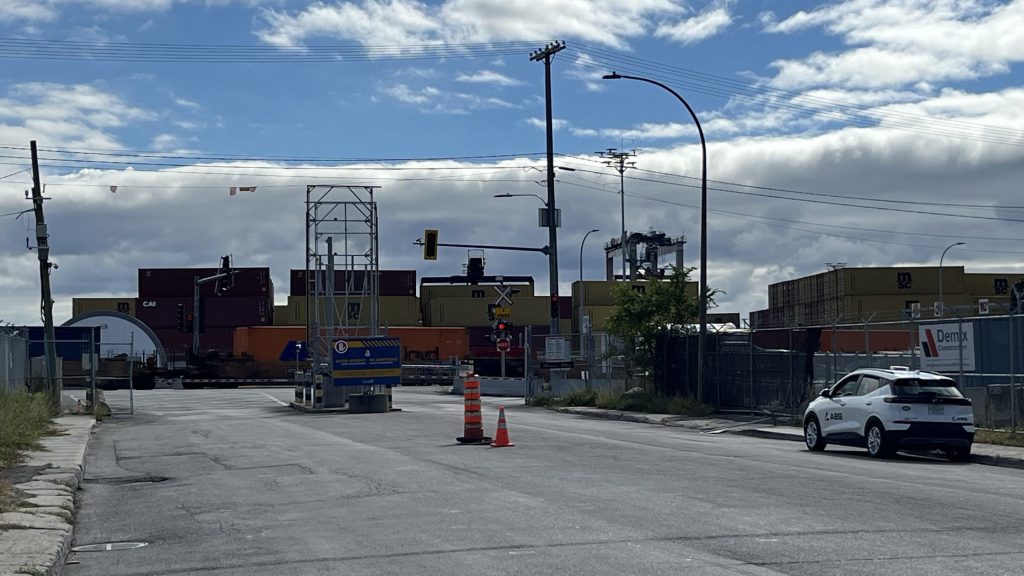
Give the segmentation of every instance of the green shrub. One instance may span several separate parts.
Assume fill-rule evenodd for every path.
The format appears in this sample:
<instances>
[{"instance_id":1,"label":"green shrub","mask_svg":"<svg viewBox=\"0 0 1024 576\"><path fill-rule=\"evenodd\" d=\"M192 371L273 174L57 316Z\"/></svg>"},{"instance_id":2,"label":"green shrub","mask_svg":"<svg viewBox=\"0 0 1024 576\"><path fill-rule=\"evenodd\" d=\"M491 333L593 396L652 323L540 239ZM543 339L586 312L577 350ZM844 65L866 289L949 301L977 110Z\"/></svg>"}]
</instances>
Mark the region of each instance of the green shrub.
<instances>
[{"instance_id":1,"label":"green shrub","mask_svg":"<svg viewBox=\"0 0 1024 576\"><path fill-rule=\"evenodd\" d=\"M43 394L0 392L0 469L10 467L17 462L19 452L37 447L39 437L51 431L51 416L49 398Z\"/></svg>"},{"instance_id":2,"label":"green shrub","mask_svg":"<svg viewBox=\"0 0 1024 576\"><path fill-rule=\"evenodd\" d=\"M592 389L578 389L567 394L564 398L565 405L570 406L594 406L598 396L598 393Z\"/></svg>"},{"instance_id":3,"label":"green shrub","mask_svg":"<svg viewBox=\"0 0 1024 576\"><path fill-rule=\"evenodd\" d=\"M537 407L546 407L565 406L563 398L556 397L550 394L543 394L532 397L530 400L530 405Z\"/></svg>"}]
</instances>

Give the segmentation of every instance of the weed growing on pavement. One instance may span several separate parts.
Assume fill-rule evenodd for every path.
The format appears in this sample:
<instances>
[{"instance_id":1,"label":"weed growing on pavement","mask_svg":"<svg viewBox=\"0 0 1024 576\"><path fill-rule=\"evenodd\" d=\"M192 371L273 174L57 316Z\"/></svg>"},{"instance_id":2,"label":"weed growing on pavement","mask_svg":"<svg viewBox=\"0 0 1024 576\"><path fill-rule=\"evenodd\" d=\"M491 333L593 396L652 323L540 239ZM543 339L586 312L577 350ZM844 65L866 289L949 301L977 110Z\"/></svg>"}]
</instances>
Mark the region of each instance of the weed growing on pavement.
<instances>
[{"instance_id":1,"label":"weed growing on pavement","mask_svg":"<svg viewBox=\"0 0 1024 576\"><path fill-rule=\"evenodd\" d=\"M532 397L530 400L530 405L537 407L553 407L566 406L565 402L562 398L554 396L550 394L543 394Z\"/></svg>"},{"instance_id":2,"label":"weed growing on pavement","mask_svg":"<svg viewBox=\"0 0 1024 576\"><path fill-rule=\"evenodd\" d=\"M598 394L594 389L579 389L568 393L564 398L566 405L571 406L583 407L586 406L595 406Z\"/></svg>"},{"instance_id":3,"label":"weed growing on pavement","mask_svg":"<svg viewBox=\"0 0 1024 576\"><path fill-rule=\"evenodd\" d=\"M43 394L0 392L0 469L11 467L17 462L20 451L38 447L38 439L51 431L51 416L48 398Z\"/></svg>"},{"instance_id":4,"label":"weed growing on pavement","mask_svg":"<svg viewBox=\"0 0 1024 576\"><path fill-rule=\"evenodd\" d=\"M1012 433L1007 431L997 430L980 429L976 431L974 441L980 443L1024 447L1024 433Z\"/></svg>"}]
</instances>

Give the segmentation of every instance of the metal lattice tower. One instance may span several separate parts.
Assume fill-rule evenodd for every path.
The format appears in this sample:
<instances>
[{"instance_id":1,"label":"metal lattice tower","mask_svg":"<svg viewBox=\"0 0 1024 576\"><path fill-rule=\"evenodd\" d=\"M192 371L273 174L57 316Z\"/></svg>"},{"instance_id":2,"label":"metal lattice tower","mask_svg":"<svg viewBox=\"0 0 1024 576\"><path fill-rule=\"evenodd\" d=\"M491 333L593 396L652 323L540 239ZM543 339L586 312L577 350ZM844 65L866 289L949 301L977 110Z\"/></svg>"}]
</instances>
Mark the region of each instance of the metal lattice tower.
<instances>
[{"instance_id":1,"label":"metal lattice tower","mask_svg":"<svg viewBox=\"0 0 1024 576\"><path fill-rule=\"evenodd\" d=\"M306 302L308 351L314 373L330 372L332 344L335 338L357 336L379 336L379 263L378 214L374 194L380 188L375 186L331 185L308 185L306 200ZM335 286L335 277L342 282L344 286Z\"/></svg>"}]
</instances>

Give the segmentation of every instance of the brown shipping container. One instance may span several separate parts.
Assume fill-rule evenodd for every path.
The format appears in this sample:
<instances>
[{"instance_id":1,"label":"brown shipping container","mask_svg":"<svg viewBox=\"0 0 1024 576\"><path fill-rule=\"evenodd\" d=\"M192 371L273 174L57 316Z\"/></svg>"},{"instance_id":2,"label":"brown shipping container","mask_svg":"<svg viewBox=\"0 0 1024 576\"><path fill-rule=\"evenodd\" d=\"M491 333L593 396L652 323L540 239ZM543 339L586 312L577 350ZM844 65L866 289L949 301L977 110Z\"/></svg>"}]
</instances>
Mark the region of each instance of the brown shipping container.
<instances>
[{"instance_id":1,"label":"brown shipping container","mask_svg":"<svg viewBox=\"0 0 1024 576\"><path fill-rule=\"evenodd\" d=\"M965 274L964 279L964 290L974 298L970 299L976 303L977 298L1001 299L1008 300L1013 284L1024 279L1024 275L1017 273L1006 273L1002 274ZM944 284L944 293L947 290Z\"/></svg>"},{"instance_id":2,"label":"brown shipping container","mask_svg":"<svg viewBox=\"0 0 1024 576\"><path fill-rule=\"evenodd\" d=\"M379 274L378 291L380 296L416 296L416 270L380 270ZM292 269L290 273L290 296L305 296L307 292L307 280L306 271ZM347 284L344 271L335 270L335 293L345 293ZM353 291L362 292L365 284L365 273L357 270L352 276ZM311 275L309 280L314 279Z\"/></svg>"},{"instance_id":3,"label":"brown shipping container","mask_svg":"<svg viewBox=\"0 0 1024 576\"><path fill-rule=\"evenodd\" d=\"M138 269L138 293L140 299L175 297L190 297L193 293L195 276L208 277L217 274L217 268L151 268L153 269ZM234 276L234 285L226 294L234 297L255 296L265 296L273 298L273 286L269 268L261 267L257 268L236 268L237 272ZM209 282L200 287L201 295L215 296L215 282Z\"/></svg>"},{"instance_id":4,"label":"brown shipping container","mask_svg":"<svg viewBox=\"0 0 1024 576\"><path fill-rule=\"evenodd\" d=\"M114 311L134 316L135 312L135 297L129 297L127 298L73 298L72 306L73 312L73 316L78 316L85 313L101 311Z\"/></svg>"},{"instance_id":5,"label":"brown shipping container","mask_svg":"<svg viewBox=\"0 0 1024 576\"><path fill-rule=\"evenodd\" d=\"M305 324L305 318L301 319L295 318L292 315L294 311L289 305L275 305L273 315L273 326L293 326Z\"/></svg>"},{"instance_id":6,"label":"brown shipping container","mask_svg":"<svg viewBox=\"0 0 1024 576\"><path fill-rule=\"evenodd\" d=\"M494 285L437 285L421 286L420 291L421 305L426 309L432 300L458 298L471 299L483 299L492 304L499 294ZM511 294L514 302L518 298L528 298L536 295L533 284L511 284L513 290Z\"/></svg>"},{"instance_id":7,"label":"brown shipping container","mask_svg":"<svg viewBox=\"0 0 1024 576\"><path fill-rule=\"evenodd\" d=\"M466 329L460 328L393 327L386 331L387 336L400 339L402 351L402 359L403 363L438 362L446 362L453 358L465 358L468 354L468 339ZM260 362L277 362L285 348L291 341L304 341L306 337L305 327L299 326L291 327L276 326L266 327L239 328L234 331L235 355L247 354Z\"/></svg>"},{"instance_id":8,"label":"brown shipping container","mask_svg":"<svg viewBox=\"0 0 1024 576\"><path fill-rule=\"evenodd\" d=\"M585 306L578 312L582 315L574 322L575 331L580 332L580 323L582 320L582 316L590 315L591 327L591 332L596 333L604 333L606 330L607 318L615 311L615 306Z\"/></svg>"},{"instance_id":9,"label":"brown shipping container","mask_svg":"<svg viewBox=\"0 0 1024 576\"><path fill-rule=\"evenodd\" d=\"M938 294L938 266L934 267L899 267L877 268L847 268L843 270L843 276L846 281L847 294L856 296L867 295L909 295ZM945 266L943 270L943 279L944 289L954 293L963 292L963 267Z\"/></svg>"}]
</instances>

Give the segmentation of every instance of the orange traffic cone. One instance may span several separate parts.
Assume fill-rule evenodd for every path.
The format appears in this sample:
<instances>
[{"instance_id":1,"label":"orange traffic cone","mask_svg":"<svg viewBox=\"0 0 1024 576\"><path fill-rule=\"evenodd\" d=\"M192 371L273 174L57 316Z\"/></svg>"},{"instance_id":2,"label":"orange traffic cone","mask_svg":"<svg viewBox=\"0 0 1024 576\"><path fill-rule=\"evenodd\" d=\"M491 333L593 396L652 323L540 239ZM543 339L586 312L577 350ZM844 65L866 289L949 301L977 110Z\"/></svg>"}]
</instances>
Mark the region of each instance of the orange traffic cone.
<instances>
[{"instance_id":1,"label":"orange traffic cone","mask_svg":"<svg viewBox=\"0 0 1024 576\"><path fill-rule=\"evenodd\" d=\"M495 440L489 445L492 447L511 447L515 445L510 441L508 433L504 410L504 406L499 406L499 418Z\"/></svg>"}]
</instances>

